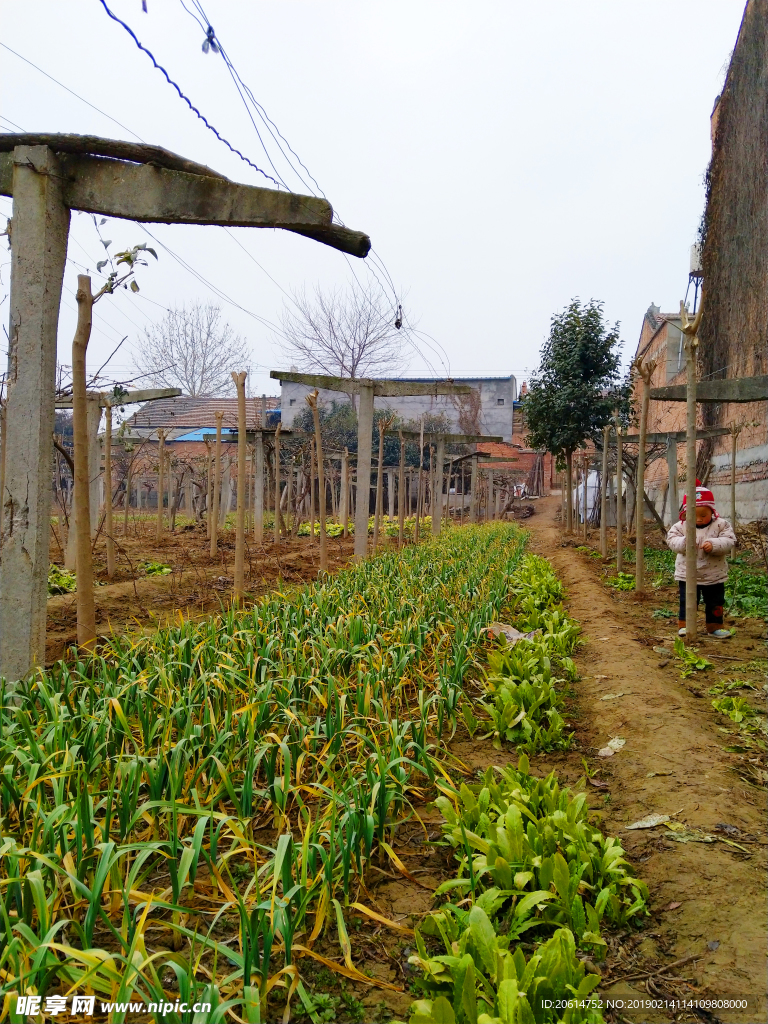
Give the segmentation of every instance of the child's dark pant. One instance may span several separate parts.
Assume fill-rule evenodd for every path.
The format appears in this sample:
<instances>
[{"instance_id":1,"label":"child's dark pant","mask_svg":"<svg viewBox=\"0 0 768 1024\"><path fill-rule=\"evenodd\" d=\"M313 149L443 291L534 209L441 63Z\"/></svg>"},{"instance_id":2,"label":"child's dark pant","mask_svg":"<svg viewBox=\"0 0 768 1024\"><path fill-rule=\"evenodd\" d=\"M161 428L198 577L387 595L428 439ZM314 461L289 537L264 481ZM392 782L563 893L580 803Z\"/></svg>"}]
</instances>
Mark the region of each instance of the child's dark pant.
<instances>
[{"instance_id":1,"label":"child's dark pant","mask_svg":"<svg viewBox=\"0 0 768 1024\"><path fill-rule=\"evenodd\" d=\"M706 623L722 625L723 621L723 608L725 596L725 582L713 583L715 584L697 586L697 606L703 600L705 608ZM686 581L678 581L680 602L679 607L679 619L684 622L686 617Z\"/></svg>"}]
</instances>

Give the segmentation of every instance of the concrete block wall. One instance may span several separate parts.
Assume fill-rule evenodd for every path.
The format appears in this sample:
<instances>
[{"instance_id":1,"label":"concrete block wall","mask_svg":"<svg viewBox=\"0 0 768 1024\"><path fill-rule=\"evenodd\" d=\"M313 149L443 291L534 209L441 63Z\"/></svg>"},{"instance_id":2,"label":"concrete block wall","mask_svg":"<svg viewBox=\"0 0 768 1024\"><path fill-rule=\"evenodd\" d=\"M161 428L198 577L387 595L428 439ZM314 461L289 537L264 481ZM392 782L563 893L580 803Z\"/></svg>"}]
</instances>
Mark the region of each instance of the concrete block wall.
<instances>
[{"instance_id":1,"label":"concrete block wall","mask_svg":"<svg viewBox=\"0 0 768 1024\"><path fill-rule=\"evenodd\" d=\"M517 396L516 380L512 375L505 377L472 378L468 377L452 378L457 383L466 384L478 390L480 395L479 429L481 434L500 435L507 441L512 441L513 425L513 404ZM443 413L449 419L451 431L458 433L464 432L459 423L461 408L457 400L449 396L426 396L376 398L374 406L378 409L389 408L396 412L405 420L417 420L423 415ZM281 381L281 416L283 428L291 428L297 415L307 408L306 397L312 389L304 385ZM319 402L329 405L334 401L338 402L349 401L342 393L320 390ZM398 378L404 381L432 382L426 378Z\"/></svg>"}]
</instances>

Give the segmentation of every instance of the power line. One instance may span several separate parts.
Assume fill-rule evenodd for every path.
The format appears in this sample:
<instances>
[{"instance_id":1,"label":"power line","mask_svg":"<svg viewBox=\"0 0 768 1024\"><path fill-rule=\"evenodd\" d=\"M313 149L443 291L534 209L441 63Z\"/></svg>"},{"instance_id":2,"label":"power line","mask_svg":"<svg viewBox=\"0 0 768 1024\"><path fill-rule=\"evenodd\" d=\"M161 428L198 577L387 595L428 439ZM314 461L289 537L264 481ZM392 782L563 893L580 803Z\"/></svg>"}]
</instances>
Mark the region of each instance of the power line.
<instances>
[{"instance_id":1,"label":"power line","mask_svg":"<svg viewBox=\"0 0 768 1024\"><path fill-rule=\"evenodd\" d=\"M250 88L243 80L218 37L215 33L199 0L192 0L193 5L199 13L203 21L191 10L186 5L185 0L180 0L182 7L197 23L205 34L206 38L203 47L206 53L209 46L216 52L220 53L228 69L236 89L244 105L266 155L276 174L278 173L266 147L248 105L248 99L277 146L280 153L297 178L308 191L313 192L312 188L293 164L288 152L292 155L314 184L317 191L325 199L325 194L312 174L269 116L262 104L257 101Z\"/></svg>"},{"instance_id":2,"label":"power line","mask_svg":"<svg viewBox=\"0 0 768 1024\"><path fill-rule=\"evenodd\" d=\"M23 56L4 43L0 42L0 46L7 50L68 92L96 111L128 132L141 142L145 142L145 140L119 121L96 106L78 94L42 69L27 58Z\"/></svg>"},{"instance_id":3,"label":"power line","mask_svg":"<svg viewBox=\"0 0 768 1024\"><path fill-rule=\"evenodd\" d=\"M235 147L225 138L217 130L183 92L176 82L172 79L164 67L158 63L151 51L141 43L131 28L111 11L104 0L98 0L110 18L124 28L134 41L138 48L148 56L156 69L160 71L171 86L175 89L179 96L214 135L235 154L243 161L259 173L279 187L279 182L263 170Z\"/></svg>"}]
</instances>

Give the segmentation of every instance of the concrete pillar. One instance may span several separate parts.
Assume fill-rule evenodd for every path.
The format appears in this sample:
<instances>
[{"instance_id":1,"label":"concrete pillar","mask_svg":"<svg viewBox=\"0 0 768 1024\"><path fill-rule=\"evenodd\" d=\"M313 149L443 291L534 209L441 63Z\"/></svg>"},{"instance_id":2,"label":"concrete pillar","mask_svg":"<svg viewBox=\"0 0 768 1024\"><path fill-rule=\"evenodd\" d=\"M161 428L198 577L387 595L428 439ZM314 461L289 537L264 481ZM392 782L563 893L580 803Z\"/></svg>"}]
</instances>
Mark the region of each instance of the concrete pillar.
<instances>
[{"instance_id":1,"label":"concrete pillar","mask_svg":"<svg viewBox=\"0 0 768 1024\"><path fill-rule=\"evenodd\" d=\"M390 521L395 519L395 470L388 470L387 473L388 509L388 516Z\"/></svg>"},{"instance_id":2,"label":"concrete pillar","mask_svg":"<svg viewBox=\"0 0 768 1024\"><path fill-rule=\"evenodd\" d=\"M34 665L44 664L49 548L57 327L70 217L62 197L62 179L54 152L43 146L17 146L13 153L13 223L6 421L2 543L0 565L0 675L13 682L26 675Z\"/></svg>"},{"instance_id":3,"label":"concrete pillar","mask_svg":"<svg viewBox=\"0 0 768 1024\"><path fill-rule=\"evenodd\" d=\"M489 468L487 471L487 487L486 510L486 521L490 521L493 517L494 505L494 480L493 469Z\"/></svg>"},{"instance_id":4,"label":"concrete pillar","mask_svg":"<svg viewBox=\"0 0 768 1024\"><path fill-rule=\"evenodd\" d=\"M374 398L374 391L372 387L362 387L359 395L358 420L357 496L355 514L354 556L357 561L363 559L367 552L368 522L369 514Z\"/></svg>"},{"instance_id":5,"label":"concrete pillar","mask_svg":"<svg viewBox=\"0 0 768 1024\"><path fill-rule=\"evenodd\" d=\"M263 544L264 498L264 453L263 436L261 432L257 432L256 436L255 457L255 483L254 506L254 541L259 544Z\"/></svg>"},{"instance_id":6,"label":"concrete pillar","mask_svg":"<svg viewBox=\"0 0 768 1024\"><path fill-rule=\"evenodd\" d=\"M668 515L666 518L666 525L670 526L677 520L679 507L678 488L677 473L678 475L677 462L677 443L675 435L667 435L667 448L666 455L667 461L669 482L668 501Z\"/></svg>"},{"instance_id":7,"label":"concrete pillar","mask_svg":"<svg viewBox=\"0 0 768 1024\"><path fill-rule=\"evenodd\" d=\"M469 519L470 523L476 523L478 520L479 498L479 482L478 459L477 455L473 455L471 461L470 496L470 510Z\"/></svg>"}]
</instances>

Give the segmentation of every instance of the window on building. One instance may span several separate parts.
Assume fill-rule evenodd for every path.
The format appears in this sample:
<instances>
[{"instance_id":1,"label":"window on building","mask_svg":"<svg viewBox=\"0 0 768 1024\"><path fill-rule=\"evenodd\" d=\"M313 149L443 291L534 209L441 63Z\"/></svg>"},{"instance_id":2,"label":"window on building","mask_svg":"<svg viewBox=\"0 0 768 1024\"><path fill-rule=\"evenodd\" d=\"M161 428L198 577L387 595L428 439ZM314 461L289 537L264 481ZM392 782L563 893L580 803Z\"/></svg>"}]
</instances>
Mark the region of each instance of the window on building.
<instances>
[{"instance_id":1,"label":"window on building","mask_svg":"<svg viewBox=\"0 0 768 1024\"><path fill-rule=\"evenodd\" d=\"M679 327L673 323L668 322L667 327L667 348L666 381L668 382L685 367L685 358L682 341L683 337L682 333Z\"/></svg>"},{"instance_id":2,"label":"window on building","mask_svg":"<svg viewBox=\"0 0 768 1024\"><path fill-rule=\"evenodd\" d=\"M497 406L504 406L505 402L505 398L497 398Z\"/></svg>"}]
</instances>

